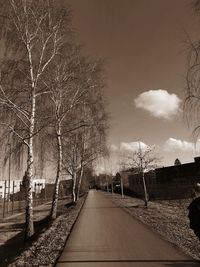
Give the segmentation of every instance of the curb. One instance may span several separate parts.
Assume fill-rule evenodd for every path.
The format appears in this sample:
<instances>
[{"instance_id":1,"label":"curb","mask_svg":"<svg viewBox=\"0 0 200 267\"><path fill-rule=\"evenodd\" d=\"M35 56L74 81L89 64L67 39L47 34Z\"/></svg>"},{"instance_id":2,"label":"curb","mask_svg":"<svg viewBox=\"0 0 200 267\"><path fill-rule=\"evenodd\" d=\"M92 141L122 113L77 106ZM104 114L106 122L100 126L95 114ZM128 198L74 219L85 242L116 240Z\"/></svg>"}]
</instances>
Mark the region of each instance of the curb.
<instances>
[{"instance_id":1,"label":"curb","mask_svg":"<svg viewBox=\"0 0 200 267\"><path fill-rule=\"evenodd\" d=\"M66 235L66 239L64 245L62 249L59 253L56 259L54 264L52 264L52 267L55 267L59 261L59 259L66 245L72 231L81 212L87 198L88 194L87 192L86 197L85 195L82 203L79 209L75 219L69 230L69 232L67 236Z\"/></svg>"}]
</instances>

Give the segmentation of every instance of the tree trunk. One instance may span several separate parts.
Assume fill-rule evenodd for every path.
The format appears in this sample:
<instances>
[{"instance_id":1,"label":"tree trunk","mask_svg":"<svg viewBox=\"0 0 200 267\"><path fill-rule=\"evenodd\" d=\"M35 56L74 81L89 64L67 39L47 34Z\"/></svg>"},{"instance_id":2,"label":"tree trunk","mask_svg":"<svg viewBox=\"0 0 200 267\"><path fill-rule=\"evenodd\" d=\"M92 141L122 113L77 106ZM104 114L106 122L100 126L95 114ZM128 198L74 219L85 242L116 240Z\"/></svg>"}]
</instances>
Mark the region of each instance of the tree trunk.
<instances>
[{"instance_id":1,"label":"tree trunk","mask_svg":"<svg viewBox=\"0 0 200 267\"><path fill-rule=\"evenodd\" d=\"M112 194L114 193L113 186L113 180L112 178L111 184L111 188Z\"/></svg>"},{"instance_id":2,"label":"tree trunk","mask_svg":"<svg viewBox=\"0 0 200 267\"><path fill-rule=\"evenodd\" d=\"M80 176L78 186L77 197L77 201L79 199L80 195L80 190L82 181L83 173L83 166L81 166Z\"/></svg>"},{"instance_id":3,"label":"tree trunk","mask_svg":"<svg viewBox=\"0 0 200 267\"><path fill-rule=\"evenodd\" d=\"M146 184L144 173L144 171L142 171L142 176L144 191L144 197L145 207L149 206L148 205L148 198Z\"/></svg>"},{"instance_id":4,"label":"tree trunk","mask_svg":"<svg viewBox=\"0 0 200 267\"><path fill-rule=\"evenodd\" d=\"M148 204L148 200L147 191L145 177L144 173L143 158L142 154L141 145L139 141L139 150L140 166L140 172L142 173L142 177L144 192L144 199L145 205L147 208Z\"/></svg>"},{"instance_id":5,"label":"tree trunk","mask_svg":"<svg viewBox=\"0 0 200 267\"><path fill-rule=\"evenodd\" d=\"M31 91L31 96L30 94L31 100L30 121L29 129L28 148L27 167L26 178L27 176L26 189L26 215L25 236L25 240L31 237L34 233L33 212L33 200L32 189L33 169L33 161L34 163L33 154L33 138L35 126L35 121L36 103L36 99L35 90L36 86L34 76L33 65L32 60L31 49L29 43L25 46L27 47L28 55L30 66Z\"/></svg>"},{"instance_id":6,"label":"tree trunk","mask_svg":"<svg viewBox=\"0 0 200 267\"><path fill-rule=\"evenodd\" d=\"M31 110L30 125L29 130L28 149L27 165L26 178L26 216L25 235L25 240L29 239L34 233L33 213L33 200L32 189L33 169L33 137L35 122L35 96L33 92L32 95L32 103Z\"/></svg>"},{"instance_id":7,"label":"tree trunk","mask_svg":"<svg viewBox=\"0 0 200 267\"><path fill-rule=\"evenodd\" d=\"M76 183L77 175L75 171L73 174L72 180L73 180L72 195L72 200L75 204L76 200Z\"/></svg>"},{"instance_id":8,"label":"tree trunk","mask_svg":"<svg viewBox=\"0 0 200 267\"><path fill-rule=\"evenodd\" d=\"M121 194L123 199L124 197L124 192L123 179L121 175L120 177L121 189Z\"/></svg>"},{"instance_id":9,"label":"tree trunk","mask_svg":"<svg viewBox=\"0 0 200 267\"><path fill-rule=\"evenodd\" d=\"M58 153L57 168L56 181L55 179L54 191L52 203L51 212L50 216L53 221L56 217L57 211L58 197L59 191L59 187L60 177L62 169L62 150L61 133L61 127L59 126L57 130L57 147Z\"/></svg>"},{"instance_id":10,"label":"tree trunk","mask_svg":"<svg viewBox=\"0 0 200 267\"><path fill-rule=\"evenodd\" d=\"M26 176L26 219L25 236L25 240L29 239L34 233L33 214L33 202L32 187L33 169L33 153L32 146L28 148L28 160Z\"/></svg>"}]
</instances>

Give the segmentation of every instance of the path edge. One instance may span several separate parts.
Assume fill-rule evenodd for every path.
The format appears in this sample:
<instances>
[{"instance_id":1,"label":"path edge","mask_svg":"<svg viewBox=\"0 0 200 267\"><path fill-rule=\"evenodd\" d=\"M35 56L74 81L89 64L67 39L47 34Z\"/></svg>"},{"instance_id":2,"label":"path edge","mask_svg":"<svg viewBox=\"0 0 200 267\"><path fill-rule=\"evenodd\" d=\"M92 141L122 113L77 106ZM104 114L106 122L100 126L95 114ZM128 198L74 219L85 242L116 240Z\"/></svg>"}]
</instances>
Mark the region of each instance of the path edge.
<instances>
[{"instance_id":1,"label":"path edge","mask_svg":"<svg viewBox=\"0 0 200 267\"><path fill-rule=\"evenodd\" d=\"M59 259L66 245L68 240L75 225L77 221L82 210L84 205L85 205L86 200L88 196L88 193L86 193L84 197L83 195L83 200L79 209L77 213L76 217L74 221L70 226L70 228L68 234L67 234L65 242L63 247L62 250L60 250L58 255L54 263L53 265L52 263L52 267L55 267L59 261Z\"/></svg>"}]
</instances>

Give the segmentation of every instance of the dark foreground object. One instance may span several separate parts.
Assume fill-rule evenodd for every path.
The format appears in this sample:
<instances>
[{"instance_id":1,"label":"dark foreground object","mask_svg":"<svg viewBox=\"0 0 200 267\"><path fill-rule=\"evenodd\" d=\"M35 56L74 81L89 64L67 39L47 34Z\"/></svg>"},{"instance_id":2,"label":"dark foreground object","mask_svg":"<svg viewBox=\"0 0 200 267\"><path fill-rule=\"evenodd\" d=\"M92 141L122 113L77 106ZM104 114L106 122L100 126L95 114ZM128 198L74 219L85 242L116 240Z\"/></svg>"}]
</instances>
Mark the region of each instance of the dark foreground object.
<instances>
[{"instance_id":1,"label":"dark foreground object","mask_svg":"<svg viewBox=\"0 0 200 267\"><path fill-rule=\"evenodd\" d=\"M190 227L194 232L199 239L200 239L200 197L199 197L195 199L191 202L191 203L188 208L189 210L189 215L188 215L190 222Z\"/></svg>"},{"instance_id":2,"label":"dark foreground object","mask_svg":"<svg viewBox=\"0 0 200 267\"><path fill-rule=\"evenodd\" d=\"M200 263L187 256L172 244L162 239L161 236L154 232L146 226L117 206L100 191L91 190L77 221L68 240L64 250L60 257L56 266L59 267L133 267L187 267L200 266Z\"/></svg>"}]
</instances>

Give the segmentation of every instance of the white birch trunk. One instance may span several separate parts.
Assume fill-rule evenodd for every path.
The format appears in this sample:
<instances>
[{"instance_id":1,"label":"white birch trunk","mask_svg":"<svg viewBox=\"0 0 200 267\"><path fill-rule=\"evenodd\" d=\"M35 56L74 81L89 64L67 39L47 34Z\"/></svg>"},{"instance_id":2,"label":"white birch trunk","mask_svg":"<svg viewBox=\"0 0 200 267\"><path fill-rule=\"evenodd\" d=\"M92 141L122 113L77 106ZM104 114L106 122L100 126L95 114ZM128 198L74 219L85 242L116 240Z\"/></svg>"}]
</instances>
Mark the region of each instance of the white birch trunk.
<instances>
[{"instance_id":1,"label":"white birch trunk","mask_svg":"<svg viewBox=\"0 0 200 267\"><path fill-rule=\"evenodd\" d=\"M81 166L80 176L78 184L77 198L77 200L78 200L80 196L80 190L82 182L83 172L83 166Z\"/></svg>"},{"instance_id":2,"label":"white birch trunk","mask_svg":"<svg viewBox=\"0 0 200 267\"><path fill-rule=\"evenodd\" d=\"M76 200L76 184L77 176L76 171L74 171L72 180L73 180L72 195L72 200L75 204Z\"/></svg>"},{"instance_id":3,"label":"white birch trunk","mask_svg":"<svg viewBox=\"0 0 200 267\"><path fill-rule=\"evenodd\" d=\"M51 212L50 216L53 221L56 217L57 211L58 199L59 191L59 187L60 177L62 169L62 150L61 133L61 128L59 124L57 131L57 147L58 153L57 168L56 181L55 179L54 191L52 203Z\"/></svg>"},{"instance_id":4,"label":"white birch trunk","mask_svg":"<svg viewBox=\"0 0 200 267\"><path fill-rule=\"evenodd\" d=\"M142 172L142 177L144 192L144 197L145 207L149 206L148 205L148 196L147 191L145 177L143 169Z\"/></svg>"},{"instance_id":5,"label":"white birch trunk","mask_svg":"<svg viewBox=\"0 0 200 267\"><path fill-rule=\"evenodd\" d=\"M33 92L32 94L32 99L31 114L29 132L28 148L27 167L27 171L26 176L27 174L26 193L26 216L25 235L25 239L27 239L33 236L34 232L33 213L33 200L32 189L33 169L33 137L35 122L35 96Z\"/></svg>"}]
</instances>

